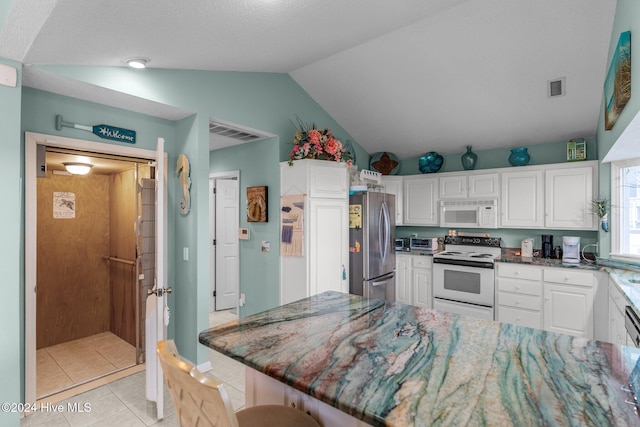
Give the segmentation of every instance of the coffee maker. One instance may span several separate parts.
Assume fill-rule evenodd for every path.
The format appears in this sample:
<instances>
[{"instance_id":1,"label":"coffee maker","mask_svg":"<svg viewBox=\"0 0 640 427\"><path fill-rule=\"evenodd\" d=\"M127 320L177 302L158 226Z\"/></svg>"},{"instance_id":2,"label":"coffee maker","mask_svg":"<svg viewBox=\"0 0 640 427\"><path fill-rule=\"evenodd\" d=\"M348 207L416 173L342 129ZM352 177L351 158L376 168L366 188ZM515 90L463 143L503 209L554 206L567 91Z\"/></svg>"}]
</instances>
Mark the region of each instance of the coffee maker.
<instances>
[{"instance_id":1,"label":"coffee maker","mask_svg":"<svg viewBox=\"0 0 640 427\"><path fill-rule=\"evenodd\" d=\"M562 263L580 263L580 237L570 236L563 236L563 252Z\"/></svg>"},{"instance_id":2,"label":"coffee maker","mask_svg":"<svg viewBox=\"0 0 640 427\"><path fill-rule=\"evenodd\" d=\"M542 235L542 246L541 257L547 259L552 258L553 254L553 236L551 235Z\"/></svg>"}]
</instances>

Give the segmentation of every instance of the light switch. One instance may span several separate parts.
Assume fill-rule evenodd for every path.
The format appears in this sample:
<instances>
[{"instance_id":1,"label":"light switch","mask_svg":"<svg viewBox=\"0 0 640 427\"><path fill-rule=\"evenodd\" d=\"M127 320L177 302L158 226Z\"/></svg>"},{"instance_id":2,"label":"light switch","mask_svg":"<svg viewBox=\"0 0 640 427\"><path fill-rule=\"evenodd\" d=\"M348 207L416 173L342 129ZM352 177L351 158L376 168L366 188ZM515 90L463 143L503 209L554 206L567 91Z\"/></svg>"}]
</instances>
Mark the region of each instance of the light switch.
<instances>
[{"instance_id":1,"label":"light switch","mask_svg":"<svg viewBox=\"0 0 640 427\"><path fill-rule=\"evenodd\" d=\"M184 247L183 250L183 259L184 261L188 261L189 259L189 252L188 247Z\"/></svg>"}]
</instances>

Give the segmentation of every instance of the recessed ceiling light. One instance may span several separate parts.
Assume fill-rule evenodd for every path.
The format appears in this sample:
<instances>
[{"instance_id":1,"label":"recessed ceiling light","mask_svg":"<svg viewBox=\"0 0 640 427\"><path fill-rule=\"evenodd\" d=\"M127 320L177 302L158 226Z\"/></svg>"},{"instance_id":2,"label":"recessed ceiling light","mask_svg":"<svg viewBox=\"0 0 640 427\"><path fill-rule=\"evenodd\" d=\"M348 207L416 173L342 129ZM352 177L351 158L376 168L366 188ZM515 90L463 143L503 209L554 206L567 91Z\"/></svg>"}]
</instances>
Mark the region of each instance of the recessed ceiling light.
<instances>
[{"instance_id":1,"label":"recessed ceiling light","mask_svg":"<svg viewBox=\"0 0 640 427\"><path fill-rule=\"evenodd\" d=\"M127 64L131 67L133 68L140 69L146 68L146 65L148 61L148 59L142 58L135 58L127 60Z\"/></svg>"}]
</instances>

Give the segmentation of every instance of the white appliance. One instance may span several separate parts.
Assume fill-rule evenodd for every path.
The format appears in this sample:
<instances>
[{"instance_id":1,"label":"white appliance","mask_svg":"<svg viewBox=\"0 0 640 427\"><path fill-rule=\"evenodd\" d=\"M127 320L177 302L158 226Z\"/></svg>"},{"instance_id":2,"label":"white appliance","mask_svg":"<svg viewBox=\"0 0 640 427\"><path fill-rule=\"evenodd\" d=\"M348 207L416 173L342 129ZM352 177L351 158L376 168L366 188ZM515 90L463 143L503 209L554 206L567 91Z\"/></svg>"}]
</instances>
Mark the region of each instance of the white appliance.
<instances>
[{"instance_id":1,"label":"white appliance","mask_svg":"<svg viewBox=\"0 0 640 427\"><path fill-rule=\"evenodd\" d=\"M563 236L563 252L562 263L580 263L580 237L570 236Z\"/></svg>"},{"instance_id":2,"label":"white appliance","mask_svg":"<svg viewBox=\"0 0 640 427\"><path fill-rule=\"evenodd\" d=\"M412 250L433 251L438 249L438 238L419 238L415 237L410 239L410 249Z\"/></svg>"},{"instance_id":3,"label":"white appliance","mask_svg":"<svg viewBox=\"0 0 640 427\"><path fill-rule=\"evenodd\" d=\"M498 200L494 199L476 200L440 200L440 227L447 228L451 227L460 228L498 228Z\"/></svg>"},{"instance_id":4,"label":"white appliance","mask_svg":"<svg viewBox=\"0 0 640 427\"><path fill-rule=\"evenodd\" d=\"M534 239L532 238L527 238L522 240L521 245L521 257L526 257L530 258L533 257L533 251Z\"/></svg>"},{"instance_id":5,"label":"white appliance","mask_svg":"<svg viewBox=\"0 0 640 427\"><path fill-rule=\"evenodd\" d=\"M434 309L491 320L494 320L495 280L494 276L495 260L501 256L501 238L462 236L445 236L445 251L433 255L433 281Z\"/></svg>"}]
</instances>

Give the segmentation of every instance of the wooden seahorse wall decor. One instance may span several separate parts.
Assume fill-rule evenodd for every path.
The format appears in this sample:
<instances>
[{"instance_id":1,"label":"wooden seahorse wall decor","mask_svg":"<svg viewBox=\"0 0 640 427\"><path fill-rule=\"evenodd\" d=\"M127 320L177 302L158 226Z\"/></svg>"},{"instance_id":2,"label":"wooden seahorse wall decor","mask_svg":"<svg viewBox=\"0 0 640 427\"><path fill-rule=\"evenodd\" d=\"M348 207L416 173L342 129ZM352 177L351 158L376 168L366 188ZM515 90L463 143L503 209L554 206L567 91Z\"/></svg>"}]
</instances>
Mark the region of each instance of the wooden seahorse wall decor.
<instances>
[{"instance_id":1,"label":"wooden seahorse wall decor","mask_svg":"<svg viewBox=\"0 0 640 427\"><path fill-rule=\"evenodd\" d=\"M180 202L181 213L184 215L188 214L190 210L190 188L191 184L190 173L190 166L188 158L183 154L179 154L177 162L176 173L179 178L183 193L183 198Z\"/></svg>"}]
</instances>

